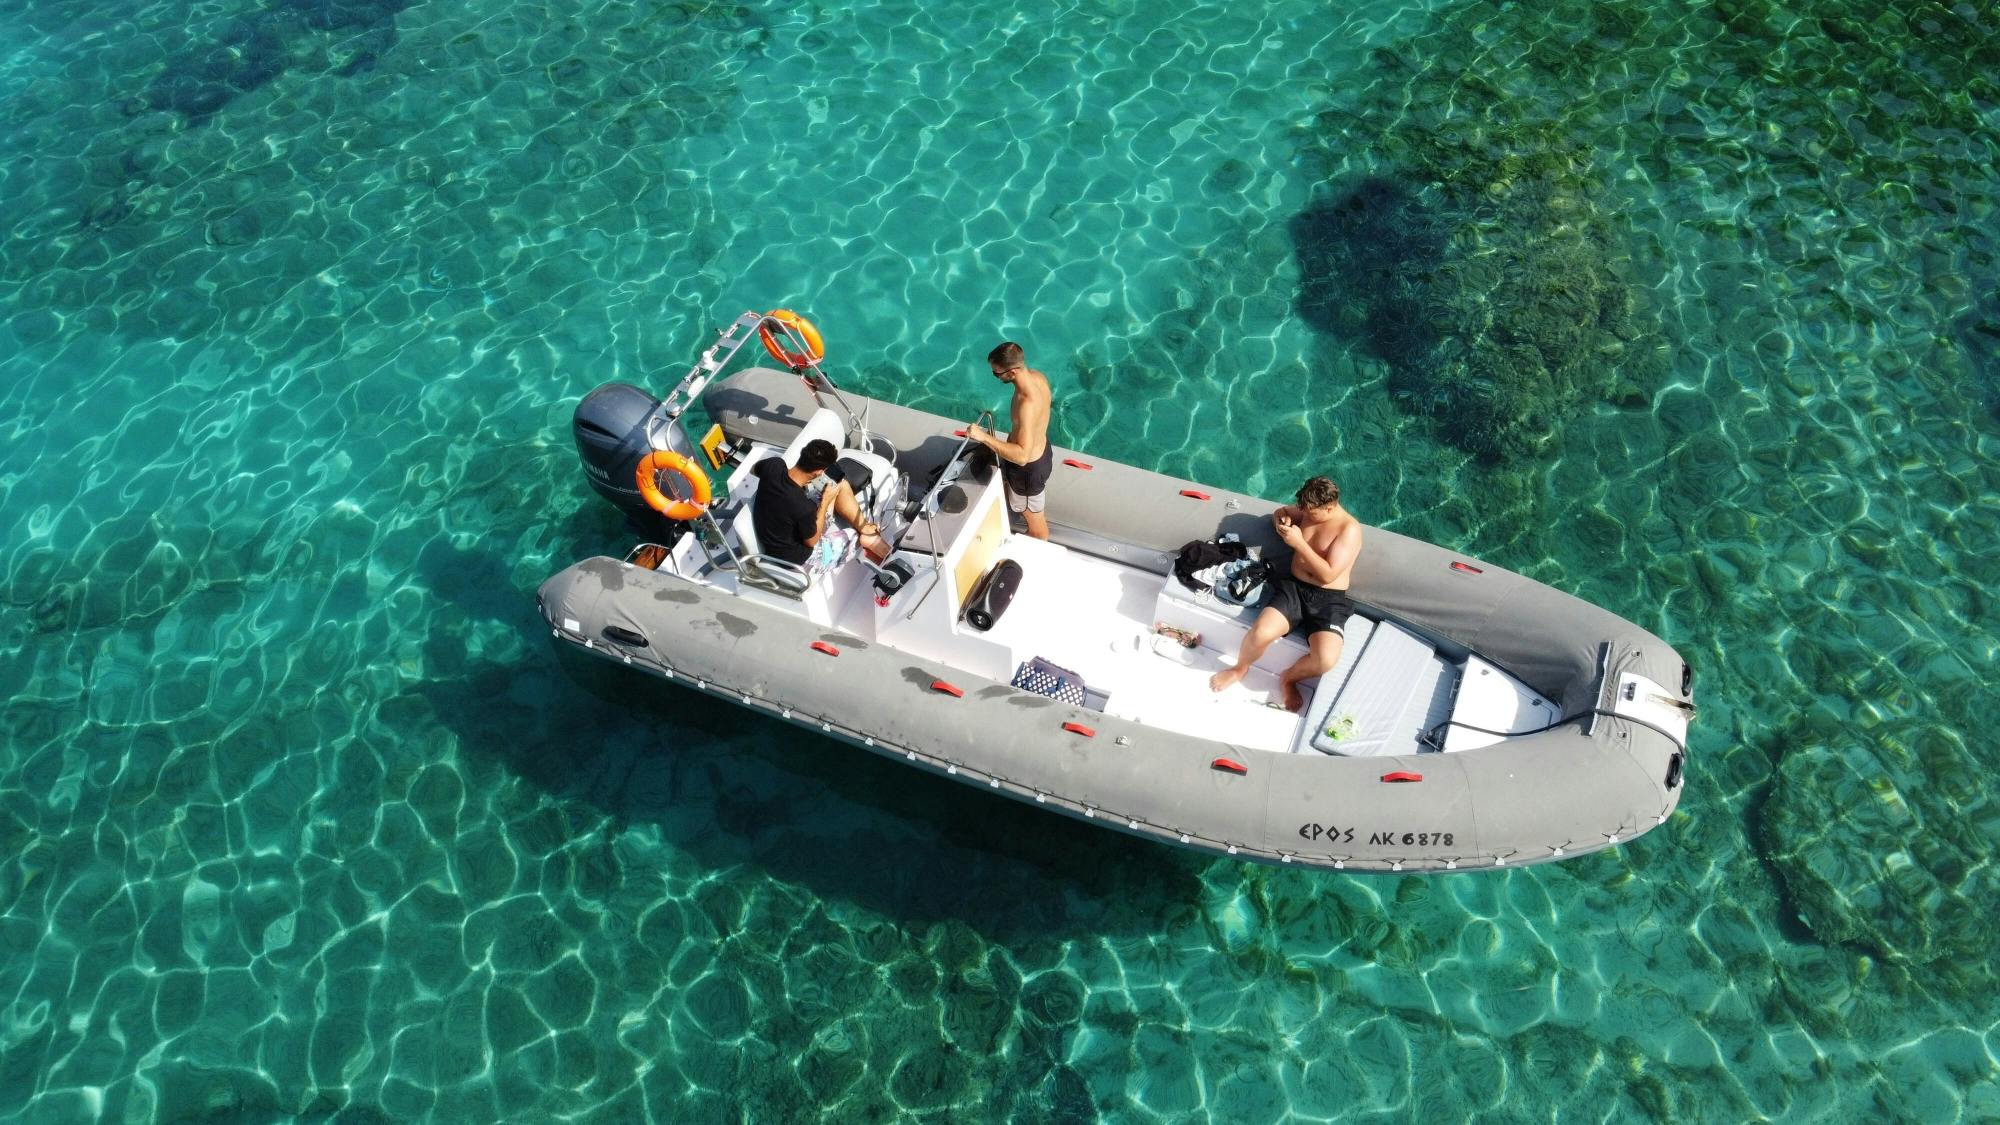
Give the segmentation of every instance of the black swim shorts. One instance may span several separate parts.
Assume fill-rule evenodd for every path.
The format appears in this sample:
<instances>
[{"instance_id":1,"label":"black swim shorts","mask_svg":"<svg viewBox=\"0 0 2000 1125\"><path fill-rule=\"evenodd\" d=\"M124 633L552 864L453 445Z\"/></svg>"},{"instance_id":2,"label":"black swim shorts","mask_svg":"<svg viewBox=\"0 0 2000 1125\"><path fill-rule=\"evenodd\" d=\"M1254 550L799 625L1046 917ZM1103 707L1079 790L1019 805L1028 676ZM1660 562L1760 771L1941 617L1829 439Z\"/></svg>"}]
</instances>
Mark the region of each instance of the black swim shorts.
<instances>
[{"instance_id":1,"label":"black swim shorts","mask_svg":"<svg viewBox=\"0 0 2000 1125\"><path fill-rule=\"evenodd\" d=\"M1008 494L1009 508L1015 512L1029 511L1038 513L1043 511L1046 502L1043 494L1052 473L1054 446L1046 443L1044 453L1036 460L1023 466L1001 459L1001 470Z\"/></svg>"},{"instance_id":2,"label":"black swim shorts","mask_svg":"<svg viewBox=\"0 0 2000 1125\"><path fill-rule=\"evenodd\" d=\"M1307 636L1321 632L1332 632L1344 636L1344 624L1355 609L1347 591L1328 589L1307 584L1288 574L1274 576L1271 580L1272 593L1265 607L1278 610L1285 618L1289 626L1288 634L1302 633Z\"/></svg>"}]
</instances>

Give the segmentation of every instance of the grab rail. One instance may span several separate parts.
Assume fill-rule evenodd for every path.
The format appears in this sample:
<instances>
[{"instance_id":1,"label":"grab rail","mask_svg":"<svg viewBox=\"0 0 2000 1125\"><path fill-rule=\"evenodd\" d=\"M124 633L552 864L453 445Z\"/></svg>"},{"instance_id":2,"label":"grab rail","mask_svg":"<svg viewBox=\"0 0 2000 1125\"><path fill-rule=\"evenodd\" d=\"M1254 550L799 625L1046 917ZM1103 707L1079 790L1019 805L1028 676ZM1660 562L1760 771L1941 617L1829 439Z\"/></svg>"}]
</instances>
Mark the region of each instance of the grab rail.
<instances>
[{"instance_id":1,"label":"grab rail","mask_svg":"<svg viewBox=\"0 0 2000 1125\"><path fill-rule=\"evenodd\" d=\"M655 449L668 449L672 446L661 441L655 433L662 418L669 422L676 421L706 386L709 380L731 361L740 349L754 337L767 319L762 313L746 311L718 334L718 339L704 351L689 372L649 414L644 426L649 442Z\"/></svg>"},{"instance_id":2,"label":"grab rail","mask_svg":"<svg viewBox=\"0 0 2000 1125\"><path fill-rule=\"evenodd\" d=\"M968 429L917 507L911 527L918 518L928 523L937 515L939 497L945 487L955 482L962 473L964 464L963 457L972 440ZM942 560L935 528L931 528L926 536L931 560L930 570L932 581L904 615L904 620L912 620L934 590L941 584ZM989 409L976 414L972 426L980 426L983 419L986 428L990 429L994 413Z\"/></svg>"},{"instance_id":3,"label":"grab rail","mask_svg":"<svg viewBox=\"0 0 2000 1125\"><path fill-rule=\"evenodd\" d=\"M963 457L972 440L968 431L964 431L959 444L941 469L937 480L933 482L917 509L917 517L928 520L935 514L937 498L944 488L956 481L963 470ZM990 429L994 416L992 410L987 409L975 416L972 426L979 427L984 420L986 429Z\"/></svg>"},{"instance_id":4,"label":"grab rail","mask_svg":"<svg viewBox=\"0 0 2000 1125\"><path fill-rule=\"evenodd\" d=\"M798 333L789 325L753 310L745 312L718 333L716 341L703 351L692 368L649 413L642 426L649 445L656 450L674 450L672 429L661 435L662 424L676 422L712 380L735 358L741 348L768 326L806 354L810 354ZM828 406L822 392L830 393L847 421L843 441L850 447L874 452L874 446L881 439L868 431L868 403L858 415L830 376L816 360L806 370L811 373L804 380L821 407Z\"/></svg>"},{"instance_id":5,"label":"grab rail","mask_svg":"<svg viewBox=\"0 0 2000 1125\"><path fill-rule=\"evenodd\" d=\"M738 570L741 580L756 586L795 600L801 600L811 584L811 576L799 565L765 554L740 556Z\"/></svg>"}]
</instances>

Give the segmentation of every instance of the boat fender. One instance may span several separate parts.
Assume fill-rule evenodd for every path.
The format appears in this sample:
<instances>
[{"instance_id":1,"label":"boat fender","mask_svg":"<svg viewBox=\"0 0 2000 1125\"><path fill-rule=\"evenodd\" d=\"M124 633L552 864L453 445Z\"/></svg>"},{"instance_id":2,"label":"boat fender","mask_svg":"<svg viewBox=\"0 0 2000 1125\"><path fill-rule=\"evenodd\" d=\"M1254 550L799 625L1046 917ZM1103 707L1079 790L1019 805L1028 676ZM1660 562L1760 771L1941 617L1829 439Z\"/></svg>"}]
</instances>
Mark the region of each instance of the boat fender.
<instances>
[{"instance_id":1,"label":"boat fender","mask_svg":"<svg viewBox=\"0 0 2000 1125\"><path fill-rule=\"evenodd\" d=\"M787 309L776 309L767 314L759 329L759 337L765 348L774 358L794 371L806 369L820 362L824 357L823 339L815 326L805 318ZM787 337L802 344L803 350L796 353L781 345L772 328L773 321L783 329Z\"/></svg>"},{"instance_id":2,"label":"boat fender","mask_svg":"<svg viewBox=\"0 0 2000 1125\"><path fill-rule=\"evenodd\" d=\"M640 461L635 474L639 491L650 507L671 520L690 521L704 513L713 494L707 475L689 458L675 451L655 449ZM660 489L657 478L661 472L670 472L678 476L686 483L692 494L690 499L684 500L670 496Z\"/></svg>"}]
</instances>

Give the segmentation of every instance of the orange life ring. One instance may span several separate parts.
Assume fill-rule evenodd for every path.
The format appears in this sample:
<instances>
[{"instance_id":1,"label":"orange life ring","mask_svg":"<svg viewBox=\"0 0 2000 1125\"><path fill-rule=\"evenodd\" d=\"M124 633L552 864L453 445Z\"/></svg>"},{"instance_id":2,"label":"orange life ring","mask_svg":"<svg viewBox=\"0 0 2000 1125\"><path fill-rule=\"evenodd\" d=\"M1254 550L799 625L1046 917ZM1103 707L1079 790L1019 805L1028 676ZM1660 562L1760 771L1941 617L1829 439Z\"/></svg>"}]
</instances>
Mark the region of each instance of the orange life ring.
<instances>
[{"instance_id":1,"label":"orange life ring","mask_svg":"<svg viewBox=\"0 0 2000 1125\"><path fill-rule=\"evenodd\" d=\"M682 521L693 520L705 511L712 496L710 483L707 477L693 461L684 455L668 450L654 450L641 460L636 471L637 488L650 506L671 520ZM660 490L656 477L663 470L675 473L686 482L692 493L692 500L677 499Z\"/></svg>"},{"instance_id":2,"label":"orange life ring","mask_svg":"<svg viewBox=\"0 0 2000 1125\"><path fill-rule=\"evenodd\" d=\"M762 342L771 355L780 362L795 370L813 366L824 358L823 340L814 325L803 317L787 309L777 309L768 313L759 331ZM769 322L774 321L789 329L804 342L807 350L803 353L795 353L788 350L780 343Z\"/></svg>"}]
</instances>

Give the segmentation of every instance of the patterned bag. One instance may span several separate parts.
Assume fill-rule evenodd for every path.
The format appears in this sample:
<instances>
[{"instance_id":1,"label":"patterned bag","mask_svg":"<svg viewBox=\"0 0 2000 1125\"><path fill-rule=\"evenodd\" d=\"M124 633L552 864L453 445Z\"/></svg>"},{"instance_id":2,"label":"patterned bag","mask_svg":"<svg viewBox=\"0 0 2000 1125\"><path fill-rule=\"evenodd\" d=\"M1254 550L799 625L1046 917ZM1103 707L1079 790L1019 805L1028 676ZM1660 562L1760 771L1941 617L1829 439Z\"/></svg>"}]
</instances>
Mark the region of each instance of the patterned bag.
<instances>
[{"instance_id":1,"label":"patterned bag","mask_svg":"<svg viewBox=\"0 0 2000 1125\"><path fill-rule=\"evenodd\" d=\"M1218 601L1244 607L1260 607L1268 593L1268 579L1272 572L1271 564L1259 559L1245 559L1223 565L1214 581L1214 596Z\"/></svg>"},{"instance_id":2,"label":"patterned bag","mask_svg":"<svg viewBox=\"0 0 2000 1125\"><path fill-rule=\"evenodd\" d=\"M1083 679L1077 674L1038 657L1019 665L1011 686L1051 697L1076 706L1083 706L1085 701L1085 687Z\"/></svg>"}]
</instances>

